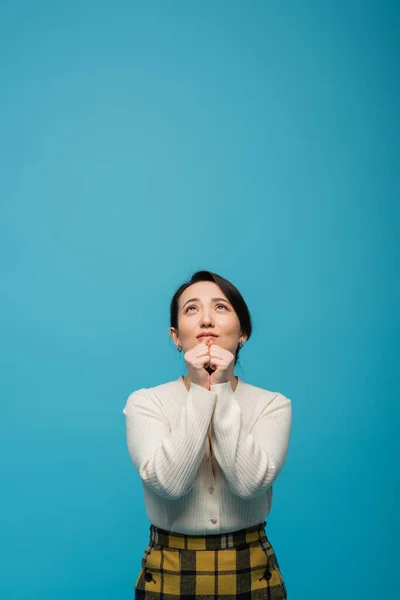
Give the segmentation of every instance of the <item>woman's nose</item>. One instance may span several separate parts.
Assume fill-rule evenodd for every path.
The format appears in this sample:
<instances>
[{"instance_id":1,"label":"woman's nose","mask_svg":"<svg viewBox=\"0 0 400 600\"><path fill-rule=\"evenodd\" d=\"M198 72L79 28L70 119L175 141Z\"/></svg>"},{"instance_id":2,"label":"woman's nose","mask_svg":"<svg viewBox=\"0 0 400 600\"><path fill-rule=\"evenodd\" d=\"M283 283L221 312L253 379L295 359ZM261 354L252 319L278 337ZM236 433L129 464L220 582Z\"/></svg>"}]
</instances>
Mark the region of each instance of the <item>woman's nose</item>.
<instances>
[{"instance_id":1,"label":"woman's nose","mask_svg":"<svg viewBox=\"0 0 400 600\"><path fill-rule=\"evenodd\" d=\"M207 324L213 323L212 322L212 317L209 313L205 312L201 315L201 322Z\"/></svg>"}]
</instances>

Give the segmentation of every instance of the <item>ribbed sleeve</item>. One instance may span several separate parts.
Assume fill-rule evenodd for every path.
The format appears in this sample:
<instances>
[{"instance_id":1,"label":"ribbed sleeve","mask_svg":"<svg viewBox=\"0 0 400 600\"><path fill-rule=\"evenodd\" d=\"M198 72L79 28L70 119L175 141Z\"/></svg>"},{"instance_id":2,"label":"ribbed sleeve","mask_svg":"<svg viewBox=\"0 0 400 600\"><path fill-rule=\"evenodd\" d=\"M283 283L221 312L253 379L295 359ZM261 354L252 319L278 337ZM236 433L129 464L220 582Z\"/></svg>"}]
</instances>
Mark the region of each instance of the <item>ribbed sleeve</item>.
<instances>
[{"instance_id":1,"label":"ribbed sleeve","mask_svg":"<svg viewBox=\"0 0 400 600\"><path fill-rule=\"evenodd\" d=\"M211 385L211 391L217 394L217 400L212 420L212 446L214 454L228 482L229 487L234 494L244 499L254 498L267 490L277 477L283 466L287 456L292 416L291 400L279 393L269 399L259 416L251 432L247 431L243 424L241 409L232 390L231 383L227 383Z\"/></svg>"},{"instance_id":2,"label":"ribbed sleeve","mask_svg":"<svg viewBox=\"0 0 400 600\"><path fill-rule=\"evenodd\" d=\"M179 418L179 426L171 432L168 422L156 400L149 395L145 389L132 392L128 398L123 412L126 417L126 430L128 450L131 458L142 480L146 484L158 495L165 498L174 499L180 498L189 492L193 484L204 454L206 440L217 397L215 393L192 383L185 403L182 407Z\"/></svg>"}]
</instances>

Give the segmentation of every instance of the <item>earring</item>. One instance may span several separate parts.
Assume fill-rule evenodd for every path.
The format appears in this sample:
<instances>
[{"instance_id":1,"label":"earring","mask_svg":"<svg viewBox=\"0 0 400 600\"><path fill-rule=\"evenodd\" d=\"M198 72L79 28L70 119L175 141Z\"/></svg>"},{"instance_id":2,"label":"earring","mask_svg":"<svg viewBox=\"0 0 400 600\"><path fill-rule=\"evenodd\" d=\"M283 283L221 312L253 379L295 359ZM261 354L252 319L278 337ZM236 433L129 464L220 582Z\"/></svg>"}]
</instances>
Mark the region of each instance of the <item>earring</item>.
<instances>
[{"instance_id":1,"label":"earring","mask_svg":"<svg viewBox=\"0 0 400 600\"><path fill-rule=\"evenodd\" d=\"M177 347L178 352L182 352L182 347L183 346L179 345Z\"/></svg>"},{"instance_id":2,"label":"earring","mask_svg":"<svg viewBox=\"0 0 400 600\"><path fill-rule=\"evenodd\" d=\"M242 343L241 341L239 344L239 349L242 349L244 345L243 341Z\"/></svg>"}]
</instances>

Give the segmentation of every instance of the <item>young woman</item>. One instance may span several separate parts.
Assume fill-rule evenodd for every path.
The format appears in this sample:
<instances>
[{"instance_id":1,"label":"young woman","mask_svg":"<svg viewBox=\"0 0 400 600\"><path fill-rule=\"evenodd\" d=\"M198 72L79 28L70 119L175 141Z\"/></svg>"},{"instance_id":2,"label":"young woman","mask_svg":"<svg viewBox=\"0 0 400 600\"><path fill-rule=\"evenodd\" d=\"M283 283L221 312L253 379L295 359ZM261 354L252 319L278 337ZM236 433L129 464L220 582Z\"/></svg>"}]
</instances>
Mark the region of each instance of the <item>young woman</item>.
<instances>
[{"instance_id":1,"label":"young woman","mask_svg":"<svg viewBox=\"0 0 400 600\"><path fill-rule=\"evenodd\" d=\"M275 552L266 534L266 517L271 509L273 485L287 458L292 415L291 400L280 393L257 387L235 376L234 369L240 350L251 335L251 318L245 301L235 286L223 277L208 271L198 271L174 293L170 307L170 334L178 351L183 353L187 374L167 383L131 392L123 411L126 417L128 451L143 483L146 512L150 522L150 540L143 554L141 568L134 587L136 600L151 600L176 596L188 600L207 596L230 600L240 595L255 600L286 600L286 588Z\"/></svg>"}]
</instances>

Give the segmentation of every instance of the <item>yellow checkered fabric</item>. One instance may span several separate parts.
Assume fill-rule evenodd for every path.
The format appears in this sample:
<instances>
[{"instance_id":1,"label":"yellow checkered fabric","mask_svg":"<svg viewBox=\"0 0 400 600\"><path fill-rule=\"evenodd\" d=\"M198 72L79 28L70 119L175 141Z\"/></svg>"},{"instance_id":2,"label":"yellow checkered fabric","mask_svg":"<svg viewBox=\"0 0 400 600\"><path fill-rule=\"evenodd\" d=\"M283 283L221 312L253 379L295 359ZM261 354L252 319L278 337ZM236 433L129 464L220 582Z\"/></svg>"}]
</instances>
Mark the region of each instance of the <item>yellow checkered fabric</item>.
<instances>
[{"instance_id":1,"label":"yellow checkered fabric","mask_svg":"<svg viewBox=\"0 0 400 600\"><path fill-rule=\"evenodd\" d=\"M135 600L177 600L177 596L184 600L193 600L199 596L203 600L214 600L217 595L220 600L234 600L240 597L243 600L287 600L286 588L274 550L266 535L264 523L231 533L197 536L165 531L152 525L150 527L150 541L143 555L141 569L134 586Z\"/></svg>"}]
</instances>

